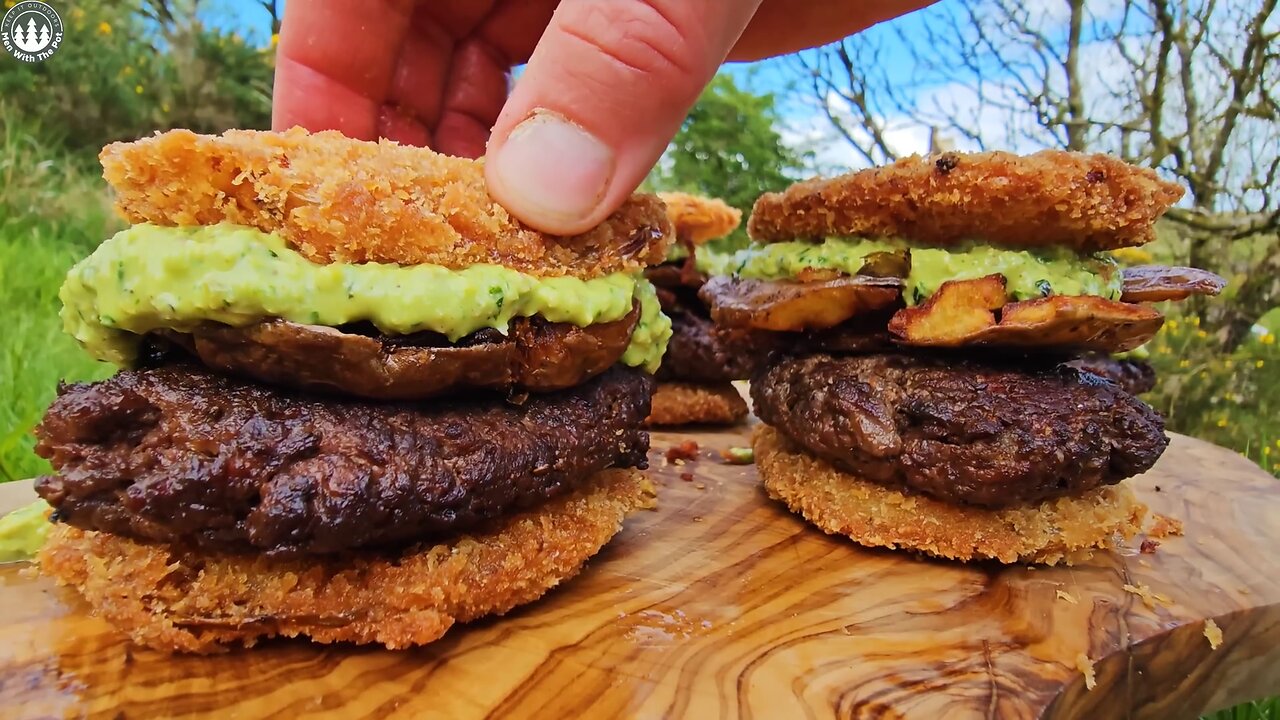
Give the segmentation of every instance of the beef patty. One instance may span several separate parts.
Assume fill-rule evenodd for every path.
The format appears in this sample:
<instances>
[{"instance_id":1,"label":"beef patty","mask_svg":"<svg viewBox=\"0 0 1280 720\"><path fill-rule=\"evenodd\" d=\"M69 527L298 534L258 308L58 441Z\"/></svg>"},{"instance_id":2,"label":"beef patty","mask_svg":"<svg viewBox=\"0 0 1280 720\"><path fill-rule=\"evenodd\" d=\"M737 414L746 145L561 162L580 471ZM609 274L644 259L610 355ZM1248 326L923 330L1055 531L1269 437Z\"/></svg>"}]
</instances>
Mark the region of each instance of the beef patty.
<instances>
[{"instance_id":1,"label":"beef patty","mask_svg":"<svg viewBox=\"0 0 1280 720\"><path fill-rule=\"evenodd\" d=\"M1139 394L1149 392L1156 386L1156 371L1149 363L1139 360L1118 358L1102 353L1095 353L1080 357L1067 363L1067 364L1080 370L1089 372L1109 380L1131 394Z\"/></svg>"},{"instance_id":2,"label":"beef patty","mask_svg":"<svg viewBox=\"0 0 1280 720\"><path fill-rule=\"evenodd\" d=\"M692 270L686 261L669 262L647 270L645 275L656 287L663 311L672 322L672 335L657 375L660 380L702 383L719 383L748 379L758 365L759 356L743 334L725 332L715 326L697 293L707 277Z\"/></svg>"},{"instance_id":3,"label":"beef patty","mask_svg":"<svg viewBox=\"0 0 1280 720\"><path fill-rule=\"evenodd\" d=\"M1049 363L1013 366L905 355L872 355L840 358L816 355L780 361L755 376L751 389L756 414L800 446L841 469L891 487L915 491L952 503L1001 508L1080 493L1148 470L1167 446L1162 420L1154 410L1111 383L1069 367Z\"/></svg>"},{"instance_id":4,"label":"beef patty","mask_svg":"<svg viewBox=\"0 0 1280 720\"><path fill-rule=\"evenodd\" d=\"M103 382L63 387L37 431L37 453L51 461L57 473L37 479L35 490L55 508L55 518L78 527L148 540L191 543L202 547L239 551L330 553L359 548L397 545L467 529L563 493L591 475L606 468L645 467L649 438L639 427L650 411L651 379L640 371L617 367L578 387L552 394L528 396L519 406L492 394L423 406L324 399L224 378L191 364L122 372Z\"/></svg>"}]
</instances>

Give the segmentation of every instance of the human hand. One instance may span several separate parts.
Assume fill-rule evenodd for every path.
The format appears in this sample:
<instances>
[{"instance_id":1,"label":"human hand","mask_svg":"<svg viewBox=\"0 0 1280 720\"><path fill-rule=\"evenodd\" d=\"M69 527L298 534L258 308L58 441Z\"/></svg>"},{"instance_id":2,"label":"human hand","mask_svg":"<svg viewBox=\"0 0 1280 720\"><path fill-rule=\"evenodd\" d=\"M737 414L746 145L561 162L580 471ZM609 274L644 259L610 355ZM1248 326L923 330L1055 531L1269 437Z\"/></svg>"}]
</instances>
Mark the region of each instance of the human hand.
<instances>
[{"instance_id":1,"label":"human hand","mask_svg":"<svg viewBox=\"0 0 1280 720\"><path fill-rule=\"evenodd\" d=\"M925 4L930 0L820 1L760 0L315 0L293 0L286 5L277 61L273 124L278 130L297 125L313 130L336 129L355 139L386 138L474 158L488 150L486 176L491 194L514 215L535 228L557 234L575 234L598 224L633 192L662 153L701 91L726 58L740 60L761 58L831 41ZM527 68L508 96L509 69L527 61Z\"/></svg>"}]
</instances>

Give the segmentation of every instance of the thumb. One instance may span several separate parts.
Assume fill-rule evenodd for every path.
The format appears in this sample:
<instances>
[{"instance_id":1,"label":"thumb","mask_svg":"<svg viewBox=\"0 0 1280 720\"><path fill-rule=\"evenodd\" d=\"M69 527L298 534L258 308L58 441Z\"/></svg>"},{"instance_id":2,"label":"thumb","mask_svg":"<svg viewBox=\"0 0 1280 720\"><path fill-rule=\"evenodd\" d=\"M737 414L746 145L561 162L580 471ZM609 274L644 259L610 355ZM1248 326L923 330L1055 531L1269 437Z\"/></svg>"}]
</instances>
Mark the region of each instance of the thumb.
<instances>
[{"instance_id":1,"label":"thumb","mask_svg":"<svg viewBox=\"0 0 1280 720\"><path fill-rule=\"evenodd\" d=\"M488 147L485 178L495 199L526 224L548 233L567 235L580 233L601 222L628 198L660 156L692 106L750 20L761 0L562 0L495 124Z\"/></svg>"}]
</instances>

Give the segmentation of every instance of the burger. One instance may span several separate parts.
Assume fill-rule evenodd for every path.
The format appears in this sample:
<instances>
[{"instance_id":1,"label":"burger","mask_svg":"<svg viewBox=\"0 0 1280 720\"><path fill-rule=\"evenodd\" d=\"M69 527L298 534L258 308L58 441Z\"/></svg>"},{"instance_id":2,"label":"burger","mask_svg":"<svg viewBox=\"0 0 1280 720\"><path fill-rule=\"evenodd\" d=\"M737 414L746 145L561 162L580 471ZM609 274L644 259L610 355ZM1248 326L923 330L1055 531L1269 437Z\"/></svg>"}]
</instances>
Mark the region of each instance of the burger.
<instances>
[{"instance_id":1,"label":"burger","mask_svg":"<svg viewBox=\"0 0 1280 720\"><path fill-rule=\"evenodd\" d=\"M1183 194L1179 186L1108 156L1049 151L1027 156L996 152L918 157L832 179L807 181L756 201L748 230L756 243L736 254L734 275L711 279L701 291L715 322L771 338L774 355L752 378L751 396L760 424L753 438L755 461L768 494L828 533L846 535L861 545L905 549L957 560L1068 562L1138 532L1146 510L1122 480L1150 469L1168 445L1161 416L1122 387L1072 363L1084 353L1120 353L1142 345L1162 326L1163 315L1148 303L1220 292L1224 280L1200 269L1147 266L1121 270L1106 251L1151 241L1154 221Z\"/></svg>"},{"instance_id":2,"label":"burger","mask_svg":"<svg viewBox=\"0 0 1280 720\"><path fill-rule=\"evenodd\" d=\"M663 312L671 321L673 334L665 357L656 375L658 381L648 422L649 426L676 426L690 424L734 424L744 419L748 412L746 401L731 382L749 378L753 359L734 344L732 335L717 332L698 293L720 254L707 244L727 237L740 225L741 212L720 200L681 193L661 193L677 241L668 252L665 262L646 271L646 275L656 287Z\"/></svg>"},{"instance_id":3,"label":"burger","mask_svg":"<svg viewBox=\"0 0 1280 720\"><path fill-rule=\"evenodd\" d=\"M121 213L131 224L70 270L60 293L65 329L96 357L124 367L107 381L62 387L37 430L37 451L55 470L34 484L56 523L39 557L42 571L80 592L95 612L141 644L170 651L210 652L276 635L404 647L433 642L453 625L529 603L571 576L619 530L625 514L652 499L645 475L652 378L671 332L643 268L664 260L671 238L662 202L637 195L599 226L574 238L543 235L512 219L487 193L480 163L386 142L373 143L296 129L282 133L232 131L216 138L179 130L103 149L101 160Z\"/></svg>"}]
</instances>

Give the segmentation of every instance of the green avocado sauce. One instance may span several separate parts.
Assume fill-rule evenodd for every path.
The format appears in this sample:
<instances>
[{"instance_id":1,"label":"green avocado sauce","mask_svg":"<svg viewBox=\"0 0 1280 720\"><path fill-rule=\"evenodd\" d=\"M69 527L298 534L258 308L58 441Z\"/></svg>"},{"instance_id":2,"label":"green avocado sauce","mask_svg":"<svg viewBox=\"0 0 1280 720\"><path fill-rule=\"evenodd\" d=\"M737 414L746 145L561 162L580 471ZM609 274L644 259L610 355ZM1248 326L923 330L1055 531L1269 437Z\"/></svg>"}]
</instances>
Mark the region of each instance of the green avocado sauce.
<instances>
[{"instance_id":1,"label":"green avocado sauce","mask_svg":"<svg viewBox=\"0 0 1280 720\"><path fill-rule=\"evenodd\" d=\"M1101 255L1081 255L1064 248L1014 250L973 242L944 248L924 246L899 239L867 239L830 237L820 243L793 241L754 245L730 254L708 255L704 272L767 280L792 278L805 269L832 270L852 275L861 271L869 255L877 253L910 253L910 269L905 279L904 300L910 305L918 304L931 295L946 281L972 279L999 273L1006 278L1008 294L1017 301L1051 295L1090 295L1119 299L1123 281L1112 259Z\"/></svg>"},{"instance_id":2,"label":"green avocado sauce","mask_svg":"<svg viewBox=\"0 0 1280 720\"><path fill-rule=\"evenodd\" d=\"M44 544L50 524L47 518L51 508L44 500L38 500L26 506L13 511L0 518L0 562L7 562L30 559Z\"/></svg>"},{"instance_id":3,"label":"green avocado sauce","mask_svg":"<svg viewBox=\"0 0 1280 720\"><path fill-rule=\"evenodd\" d=\"M536 277L503 266L479 264L458 271L434 265L403 266L374 263L314 263L288 247L282 237L227 223L193 227L161 227L142 223L120 232L71 269L60 291L64 329L98 359L125 365L133 359L141 335L163 327L183 331L205 321L242 326L270 317L326 327L367 320L389 336L432 330L455 340L485 327L506 331L511 318L539 315L549 321L584 326L621 320L639 300L642 313L622 361L652 372L657 369L671 333L669 321L661 312L653 286L639 273L617 273L589 280L567 277Z\"/></svg>"}]
</instances>

